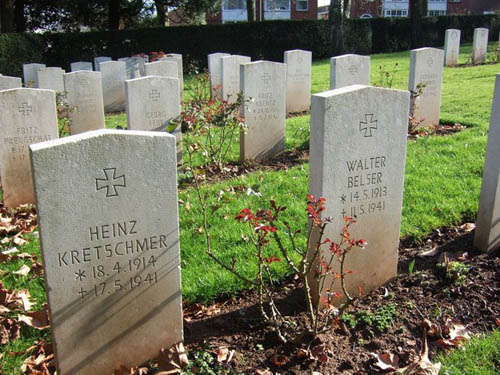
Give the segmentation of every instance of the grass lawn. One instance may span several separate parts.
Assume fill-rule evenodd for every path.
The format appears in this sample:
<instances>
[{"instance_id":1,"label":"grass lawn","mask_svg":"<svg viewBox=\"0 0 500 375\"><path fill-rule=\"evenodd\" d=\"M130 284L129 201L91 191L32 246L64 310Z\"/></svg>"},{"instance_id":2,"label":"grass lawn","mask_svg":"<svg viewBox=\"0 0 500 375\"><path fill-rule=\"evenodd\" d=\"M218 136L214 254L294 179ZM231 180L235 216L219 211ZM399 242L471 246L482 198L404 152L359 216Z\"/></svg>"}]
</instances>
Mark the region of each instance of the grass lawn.
<instances>
[{"instance_id":1,"label":"grass lawn","mask_svg":"<svg viewBox=\"0 0 500 375\"><path fill-rule=\"evenodd\" d=\"M489 122L495 74L500 71L500 64L474 67L445 68L443 90L441 119L446 122L466 124L469 128L461 133L444 137L423 137L415 141L410 141L408 147L401 235L419 240L438 227L451 225L465 219L474 220L477 209ZM210 216L213 246L226 259L237 258L236 268L245 275L252 275L256 271L251 261L254 251L243 234L247 228L233 219L240 209L247 207L257 208L272 199L288 208L285 214L297 228L306 228L305 199L308 189L309 164L305 163L286 170L253 173L245 176L207 186L213 207L219 206L220 201L226 202ZM188 301L198 301L207 302L220 295L236 292L246 287L229 273L222 270L204 254L204 237L199 232L201 217L194 190L182 187L179 193L180 201L180 219L183 298ZM389 72L398 63L392 88L407 89L409 68L409 52L372 55L372 84L380 84L379 65ZM42 279L31 280L11 273L22 266L23 260L0 265L0 270L6 272L2 277L5 288L28 289L37 300L38 306L46 300ZM287 148L307 147L309 135L309 115L287 119ZM329 60L322 60L313 62L312 83L312 92L317 93L329 89ZM21 339L3 346L2 352L17 351L28 347L41 336L37 331L23 328ZM23 357L4 355L0 360L4 374L18 374ZM126 115L106 116L106 127L113 128L120 126L126 129ZM29 236L30 243L19 250L39 254L39 243L37 237ZM274 271L276 278L282 277L286 271L283 264L275 263ZM459 61L465 63L471 50L471 46L464 46ZM237 160L239 148L235 146L228 159ZM189 96L189 84L193 77L187 77L185 83ZM9 249L13 244L0 244L1 249ZM246 194L249 187L258 194ZM45 332L41 335L45 337L49 334Z\"/></svg>"}]
</instances>

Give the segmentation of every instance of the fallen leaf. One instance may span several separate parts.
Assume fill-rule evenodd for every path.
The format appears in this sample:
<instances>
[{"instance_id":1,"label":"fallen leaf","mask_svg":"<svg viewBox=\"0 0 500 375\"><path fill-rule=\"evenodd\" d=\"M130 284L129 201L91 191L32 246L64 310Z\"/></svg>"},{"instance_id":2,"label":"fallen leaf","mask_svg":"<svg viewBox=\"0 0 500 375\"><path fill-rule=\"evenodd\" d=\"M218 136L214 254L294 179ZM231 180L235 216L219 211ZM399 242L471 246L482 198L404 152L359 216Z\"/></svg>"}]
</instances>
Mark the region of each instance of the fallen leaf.
<instances>
[{"instance_id":1,"label":"fallen leaf","mask_svg":"<svg viewBox=\"0 0 500 375\"><path fill-rule=\"evenodd\" d=\"M226 360L228 357L229 353L229 349L226 347L220 347L217 351L217 362L221 363L226 361Z\"/></svg>"},{"instance_id":2,"label":"fallen leaf","mask_svg":"<svg viewBox=\"0 0 500 375\"><path fill-rule=\"evenodd\" d=\"M255 374L258 375L273 375L271 371L269 369L265 369L263 370L259 369L255 371Z\"/></svg>"},{"instance_id":3,"label":"fallen leaf","mask_svg":"<svg viewBox=\"0 0 500 375\"><path fill-rule=\"evenodd\" d=\"M13 274L16 274L22 276L27 276L31 270L31 267L24 264L18 271L13 272Z\"/></svg>"},{"instance_id":4,"label":"fallen leaf","mask_svg":"<svg viewBox=\"0 0 500 375\"><path fill-rule=\"evenodd\" d=\"M40 330L46 329L50 327L50 322L49 322L47 305L45 304L41 310L33 312L28 312L25 314L19 314L18 319L22 322L30 326Z\"/></svg>"},{"instance_id":5,"label":"fallen leaf","mask_svg":"<svg viewBox=\"0 0 500 375\"><path fill-rule=\"evenodd\" d=\"M14 298L21 300L22 306L22 308L26 311L30 311L32 308L34 304L31 300L31 296L28 290L21 290L14 294Z\"/></svg>"},{"instance_id":6,"label":"fallen leaf","mask_svg":"<svg viewBox=\"0 0 500 375\"><path fill-rule=\"evenodd\" d=\"M424 251L421 252L417 255L420 257L429 257L437 255L439 252L437 246L436 246L431 249Z\"/></svg>"},{"instance_id":7,"label":"fallen leaf","mask_svg":"<svg viewBox=\"0 0 500 375\"><path fill-rule=\"evenodd\" d=\"M380 353L382 354L370 353L370 355L377 361L372 365L380 370L385 371L396 371L399 367L399 357L395 354L387 352Z\"/></svg>"},{"instance_id":8,"label":"fallen leaf","mask_svg":"<svg viewBox=\"0 0 500 375\"><path fill-rule=\"evenodd\" d=\"M273 355L270 360L273 365L279 367L283 366L288 362L288 358L284 355L283 354L279 354L275 351Z\"/></svg>"},{"instance_id":9,"label":"fallen leaf","mask_svg":"<svg viewBox=\"0 0 500 375\"><path fill-rule=\"evenodd\" d=\"M20 237L14 237L13 242L18 246L23 246L23 245L28 243L29 242L24 239Z\"/></svg>"},{"instance_id":10,"label":"fallen leaf","mask_svg":"<svg viewBox=\"0 0 500 375\"><path fill-rule=\"evenodd\" d=\"M189 362L182 342L174 345L168 349L162 349L158 360L159 364L159 369L161 371L156 374L158 375L163 375L176 374L180 373L181 369L187 366Z\"/></svg>"}]
</instances>

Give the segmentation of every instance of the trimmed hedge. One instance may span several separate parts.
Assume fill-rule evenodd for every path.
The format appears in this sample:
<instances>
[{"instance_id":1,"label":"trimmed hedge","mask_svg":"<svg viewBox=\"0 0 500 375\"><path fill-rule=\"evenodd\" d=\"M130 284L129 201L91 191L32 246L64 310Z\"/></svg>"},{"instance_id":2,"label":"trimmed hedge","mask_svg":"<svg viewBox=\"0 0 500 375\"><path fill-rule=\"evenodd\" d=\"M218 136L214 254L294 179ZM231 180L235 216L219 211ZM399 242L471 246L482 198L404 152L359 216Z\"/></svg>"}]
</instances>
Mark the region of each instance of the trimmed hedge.
<instances>
[{"instance_id":1,"label":"trimmed hedge","mask_svg":"<svg viewBox=\"0 0 500 375\"><path fill-rule=\"evenodd\" d=\"M0 74L22 76L22 63L33 62L42 62L50 66L60 66L68 70L71 61L92 61L94 56L105 55L117 58L143 52L147 53L158 51L182 53L186 66L206 67L208 54L215 52L225 52L250 56L254 59L266 59L274 61L283 61L283 51L298 48L312 51L314 59L329 57L330 40L329 23L324 20L307 20L301 21L282 20L251 23L237 23L222 25L192 26L80 33L47 33L42 35L28 34L0 34ZM443 45L445 30L449 28L457 28L462 30L462 42L472 42L474 27L486 27L490 29L490 40L498 40L498 30L500 23L500 15L480 15L478 16L454 16L428 17L423 20L423 34L418 46L410 46L411 19L405 18L348 19L345 40L348 52L363 54L390 52L425 46L438 47Z\"/></svg>"}]
</instances>

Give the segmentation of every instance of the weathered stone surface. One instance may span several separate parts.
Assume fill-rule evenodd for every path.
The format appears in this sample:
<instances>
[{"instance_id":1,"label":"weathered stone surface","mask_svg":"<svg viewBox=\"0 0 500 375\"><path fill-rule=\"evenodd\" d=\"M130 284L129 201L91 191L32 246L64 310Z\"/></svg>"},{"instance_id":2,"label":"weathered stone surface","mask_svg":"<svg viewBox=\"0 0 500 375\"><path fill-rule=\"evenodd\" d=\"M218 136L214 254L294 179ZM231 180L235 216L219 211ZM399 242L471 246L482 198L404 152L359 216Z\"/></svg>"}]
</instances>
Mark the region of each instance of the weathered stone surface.
<instances>
[{"instance_id":1,"label":"weathered stone surface","mask_svg":"<svg viewBox=\"0 0 500 375\"><path fill-rule=\"evenodd\" d=\"M349 230L355 239L364 239L368 242L366 250L357 249L348 255L344 270L354 270L346 279L348 293L358 295L358 286L365 294L381 285L397 275L398 249L402 203L407 137L407 125L409 110L409 92L355 85L312 95L311 118L310 162L309 191L314 197L326 197L326 210L322 213L322 217L331 217L332 221L326 228L325 237L339 244L345 216L356 218L357 222ZM326 243L322 249L328 263L328 256L332 255ZM332 291L343 294L338 280ZM320 288L311 274L311 280L316 291ZM334 259L333 264L337 273L340 265ZM333 279L329 278L324 285L330 285Z\"/></svg>"},{"instance_id":2,"label":"weathered stone surface","mask_svg":"<svg viewBox=\"0 0 500 375\"><path fill-rule=\"evenodd\" d=\"M172 61L176 63L177 65L178 71L178 75L177 77L180 81L180 99L182 103L183 101L183 86L184 88L183 81L183 59L182 54L170 53L164 56L164 57L159 60L164 61Z\"/></svg>"},{"instance_id":3,"label":"weathered stone surface","mask_svg":"<svg viewBox=\"0 0 500 375\"><path fill-rule=\"evenodd\" d=\"M71 72L81 71L82 70L89 71L93 71L93 67L91 62L79 61L80 62L75 62L71 63Z\"/></svg>"},{"instance_id":4,"label":"weathered stone surface","mask_svg":"<svg viewBox=\"0 0 500 375\"><path fill-rule=\"evenodd\" d=\"M129 80L125 81L126 94L128 129L133 130L143 130L164 131L168 128L170 121L178 117L181 111L179 89L179 80L176 78L172 78L153 76ZM173 133L176 137L177 157L178 163L182 165L181 128L177 127Z\"/></svg>"},{"instance_id":5,"label":"weathered stone surface","mask_svg":"<svg viewBox=\"0 0 500 375\"><path fill-rule=\"evenodd\" d=\"M176 63L172 61L157 61L145 64L145 72L146 76L156 76L174 78L178 78L178 68Z\"/></svg>"},{"instance_id":6,"label":"weathered stone surface","mask_svg":"<svg viewBox=\"0 0 500 375\"><path fill-rule=\"evenodd\" d=\"M459 54L460 52L460 47L461 31L457 29L447 29L445 33L445 37L444 54L445 54L444 61L444 66L454 66L458 65Z\"/></svg>"},{"instance_id":7,"label":"weathered stone surface","mask_svg":"<svg viewBox=\"0 0 500 375\"><path fill-rule=\"evenodd\" d=\"M286 80L287 84L286 105L287 113L300 112L310 110L311 94L311 78L312 56L311 51L297 50L284 51L284 61L287 66L287 76Z\"/></svg>"},{"instance_id":8,"label":"weathered stone surface","mask_svg":"<svg viewBox=\"0 0 500 375\"><path fill-rule=\"evenodd\" d=\"M359 84L364 85L370 85L370 57L353 54L341 55L343 56L332 57L330 61L330 89L336 89L351 85Z\"/></svg>"},{"instance_id":9,"label":"weathered stone surface","mask_svg":"<svg viewBox=\"0 0 500 375\"><path fill-rule=\"evenodd\" d=\"M241 89L245 103L242 110L247 129L240 133L240 160L252 159L256 160L270 158L284 150L286 123L286 64L267 61L259 61L240 65Z\"/></svg>"},{"instance_id":10,"label":"weathered stone surface","mask_svg":"<svg viewBox=\"0 0 500 375\"><path fill-rule=\"evenodd\" d=\"M38 72L41 68L45 68L46 66L45 64L31 63L29 64L23 64L23 71L24 83L25 87L36 88L38 88Z\"/></svg>"},{"instance_id":11,"label":"weathered stone surface","mask_svg":"<svg viewBox=\"0 0 500 375\"><path fill-rule=\"evenodd\" d=\"M221 82L222 86L221 99L226 100L231 103L235 102L240 91L240 65L251 62L251 58L247 56L235 55L231 55L220 59L221 75Z\"/></svg>"},{"instance_id":12,"label":"weathered stone surface","mask_svg":"<svg viewBox=\"0 0 500 375\"><path fill-rule=\"evenodd\" d=\"M135 56L130 57L120 58L118 61L126 62L127 79L132 79L141 77L146 75L145 70L145 65L148 61L148 57Z\"/></svg>"},{"instance_id":13,"label":"weathered stone surface","mask_svg":"<svg viewBox=\"0 0 500 375\"><path fill-rule=\"evenodd\" d=\"M474 245L482 251L487 252L495 250L500 247L500 74L496 74L495 88L488 139L479 204L474 241Z\"/></svg>"},{"instance_id":14,"label":"weathered stone surface","mask_svg":"<svg viewBox=\"0 0 500 375\"><path fill-rule=\"evenodd\" d=\"M46 68L41 68L38 72L38 84L39 88L44 89L48 89L53 90L57 92L65 92L64 81L64 75L65 71L58 67L48 67Z\"/></svg>"},{"instance_id":15,"label":"weathered stone surface","mask_svg":"<svg viewBox=\"0 0 500 375\"><path fill-rule=\"evenodd\" d=\"M95 71L100 71L100 63L108 61L112 61L112 58L110 57L104 56L94 57L94 67Z\"/></svg>"},{"instance_id":16,"label":"weathered stone surface","mask_svg":"<svg viewBox=\"0 0 500 375\"><path fill-rule=\"evenodd\" d=\"M13 77L0 75L0 90L4 90L16 88L21 88L22 86L22 82L21 78L17 77Z\"/></svg>"},{"instance_id":17,"label":"weathered stone surface","mask_svg":"<svg viewBox=\"0 0 500 375\"><path fill-rule=\"evenodd\" d=\"M32 180L28 146L31 144L58 138L58 126L54 91L19 88L0 92L0 169L3 192L4 206L14 208L22 204L35 202Z\"/></svg>"},{"instance_id":18,"label":"weathered stone surface","mask_svg":"<svg viewBox=\"0 0 500 375\"><path fill-rule=\"evenodd\" d=\"M208 69L210 76L210 80L211 94L212 98L216 98L222 99L222 75L221 58L231 56L227 53L213 53L208 55ZM239 69L238 72L239 75Z\"/></svg>"},{"instance_id":19,"label":"weathered stone surface","mask_svg":"<svg viewBox=\"0 0 500 375\"><path fill-rule=\"evenodd\" d=\"M488 49L488 44L489 30L486 28L475 28L474 31L472 53L472 64L483 64L486 60Z\"/></svg>"},{"instance_id":20,"label":"weathered stone surface","mask_svg":"<svg viewBox=\"0 0 500 375\"><path fill-rule=\"evenodd\" d=\"M104 103L104 108L105 112L119 112L125 110L125 94L124 83L126 79L126 63L119 61L108 61L99 63L101 73L103 97Z\"/></svg>"},{"instance_id":21,"label":"weathered stone surface","mask_svg":"<svg viewBox=\"0 0 500 375\"><path fill-rule=\"evenodd\" d=\"M412 101L411 113L417 119L423 120L419 126L425 126L438 125L440 116L441 93L443 73L443 64L444 54L443 50L432 48L422 48L411 50L410 61L410 65L409 88L410 92L418 92L418 84L424 84L423 93Z\"/></svg>"},{"instance_id":22,"label":"weathered stone surface","mask_svg":"<svg viewBox=\"0 0 500 375\"><path fill-rule=\"evenodd\" d=\"M101 73L89 71L78 71L70 73L64 75L65 85L67 93L67 99L68 105L71 110L69 114L70 118L70 131L72 135L78 134L84 132L101 129L105 128L105 121L102 90Z\"/></svg>"},{"instance_id":23,"label":"weathered stone surface","mask_svg":"<svg viewBox=\"0 0 500 375\"><path fill-rule=\"evenodd\" d=\"M157 355L160 349L182 340L183 319L182 315L175 147L174 136L164 133L99 130L31 146L31 155L40 226L40 236L51 320L51 327L58 375L83 375L110 374L121 365L131 367Z\"/></svg>"}]
</instances>

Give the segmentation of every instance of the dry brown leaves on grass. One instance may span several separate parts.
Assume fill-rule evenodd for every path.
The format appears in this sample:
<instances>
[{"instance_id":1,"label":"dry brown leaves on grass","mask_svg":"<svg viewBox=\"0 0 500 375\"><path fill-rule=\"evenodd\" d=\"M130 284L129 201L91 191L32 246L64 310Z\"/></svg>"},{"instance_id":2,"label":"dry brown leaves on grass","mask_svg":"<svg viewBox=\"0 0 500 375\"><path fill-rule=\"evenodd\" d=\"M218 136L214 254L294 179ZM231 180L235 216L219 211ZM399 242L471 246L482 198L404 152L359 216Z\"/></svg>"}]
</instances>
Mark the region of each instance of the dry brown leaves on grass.
<instances>
[{"instance_id":1,"label":"dry brown leaves on grass","mask_svg":"<svg viewBox=\"0 0 500 375\"><path fill-rule=\"evenodd\" d=\"M21 233L27 233L32 232L37 225L37 216L34 207L30 205L22 205L15 210L9 210L0 203L0 236L4 236L19 235ZM13 237L16 238L20 238L17 236Z\"/></svg>"},{"instance_id":2,"label":"dry brown leaves on grass","mask_svg":"<svg viewBox=\"0 0 500 375\"><path fill-rule=\"evenodd\" d=\"M18 354L24 354L33 351L33 353L30 357L26 358L21 367L22 373L29 375L49 375L55 373L55 367L53 350L51 344L45 341L41 341L36 343L36 345L28 349L23 353L15 353Z\"/></svg>"}]
</instances>

